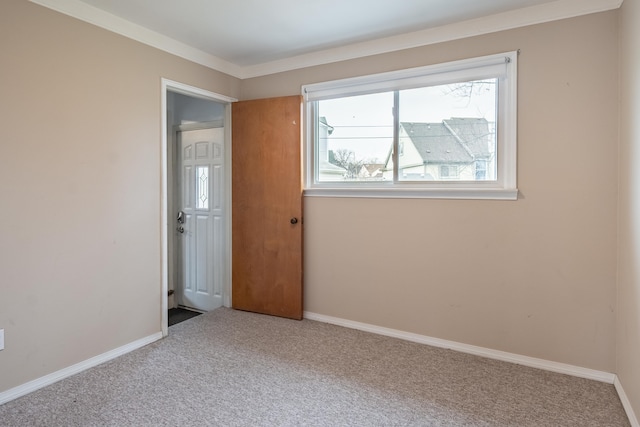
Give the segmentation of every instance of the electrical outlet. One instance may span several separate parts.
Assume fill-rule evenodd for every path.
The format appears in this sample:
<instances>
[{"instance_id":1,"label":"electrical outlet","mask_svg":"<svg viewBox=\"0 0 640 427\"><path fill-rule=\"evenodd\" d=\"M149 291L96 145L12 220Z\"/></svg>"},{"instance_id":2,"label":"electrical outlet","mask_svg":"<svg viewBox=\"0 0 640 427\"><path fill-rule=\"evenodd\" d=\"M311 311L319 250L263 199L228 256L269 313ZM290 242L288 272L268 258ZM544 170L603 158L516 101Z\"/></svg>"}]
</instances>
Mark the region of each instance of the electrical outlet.
<instances>
[{"instance_id":1,"label":"electrical outlet","mask_svg":"<svg viewBox=\"0 0 640 427\"><path fill-rule=\"evenodd\" d=\"M3 350L4 348L4 329L0 329L0 350Z\"/></svg>"}]
</instances>

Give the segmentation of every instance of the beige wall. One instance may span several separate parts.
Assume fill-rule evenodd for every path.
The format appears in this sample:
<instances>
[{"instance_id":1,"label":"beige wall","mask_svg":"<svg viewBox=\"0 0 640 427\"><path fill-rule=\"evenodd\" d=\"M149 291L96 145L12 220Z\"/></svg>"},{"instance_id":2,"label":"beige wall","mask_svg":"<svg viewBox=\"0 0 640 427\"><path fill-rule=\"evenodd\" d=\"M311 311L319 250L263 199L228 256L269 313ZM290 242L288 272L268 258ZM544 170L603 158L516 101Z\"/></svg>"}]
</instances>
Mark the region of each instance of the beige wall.
<instances>
[{"instance_id":1,"label":"beige wall","mask_svg":"<svg viewBox=\"0 0 640 427\"><path fill-rule=\"evenodd\" d=\"M160 259L160 204L161 76L237 98L240 81L23 0L0 1L0 127L3 133L0 144L0 328L5 328L5 350L0 351L0 392L160 331L161 324Z\"/></svg>"},{"instance_id":2,"label":"beige wall","mask_svg":"<svg viewBox=\"0 0 640 427\"><path fill-rule=\"evenodd\" d=\"M388 200L374 199L305 198L305 310L327 315L609 372L615 371L617 159L618 103L618 50L617 11L613 11L388 54L251 79L242 82L243 99L296 94L304 84L519 49L519 131L518 182L521 193L519 201Z\"/></svg>"},{"instance_id":3,"label":"beige wall","mask_svg":"<svg viewBox=\"0 0 640 427\"><path fill-rule=\"evenodd\" d=\"M640 416L640 170L638 166L640 162L640 105L640 19L640 0L625 0L620 13L620 29L621 37L620 60L621 82L620 175L619 228L619 270L617 344L617 374L637 416Z\"/></svg>"},{"instance_id":4,"label":"beige wall","mask_svg":"<svg viewBox=\"0 0 640 427\"><path fill-rule=\"evenodd\" d=\"M481 201L340 199L307 198L305 202L305 307L308 311L610 372L615 372L617 147L618 12L609 12L373 57L240 81L21 0L0 1L0 52L2 56L0 118L4 135L0 144L0 270L1 274L0 327L5 329L6 350L0 351L0 392L160 331L160 77L164 77L242 99L298 94L303 84L520 49L519 122L519 200L515 202ZM622 304L618 368L637 406L640 390L633 360L638 360L638 311L633 240L621 245L622 298L635 300ZM621 216L621 233L634 231L631 210L638 202L627 166L628 184L621 187L631 214ZM637 105L626 112L628 143L638 139L630 117L638 112ZM637 19L637 0L625 0L625 5ZM627 66L627 74L638 73L637 67ZM637 50L629 41L624 51Z\"/></svg>"}]
</instances>

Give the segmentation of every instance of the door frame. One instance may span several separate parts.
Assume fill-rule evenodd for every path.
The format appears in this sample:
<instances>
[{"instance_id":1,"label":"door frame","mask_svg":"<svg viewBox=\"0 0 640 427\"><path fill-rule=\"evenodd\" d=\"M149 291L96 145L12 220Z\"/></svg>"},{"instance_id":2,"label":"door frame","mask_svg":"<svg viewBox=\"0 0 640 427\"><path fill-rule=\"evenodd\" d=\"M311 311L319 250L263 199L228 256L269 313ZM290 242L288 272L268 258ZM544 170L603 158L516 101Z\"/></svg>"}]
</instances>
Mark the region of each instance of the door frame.
<instances>
[{"instance_id":1,"label":"door frame","mask_svg":"<svg viewBox=\"0 0 640 427\"><path fill-rule=\"evenodd\" d=\"M168 122L168 112L167 92L173 92L180 93L189 97L205 99L225 104L224 126L225 130L225 156L224 160L225 174L225 243L225 249L226 257L223 262L224 267L223 282L223 305L227 307L231 306L231 164L231 103L236 102L237 99L185 84L167 79L161 78L161 194L160 218L161 228L160 238L161 244L161 328L163 337L168 336L168 304L169 266L174 256L170 251L172 235L169 231L173 225L173 217L169 211L173 204L171 187L173 183L173 167L174 157L172 153L172 146L174 142L173 124Z\"/></svg>"}]
</instances>

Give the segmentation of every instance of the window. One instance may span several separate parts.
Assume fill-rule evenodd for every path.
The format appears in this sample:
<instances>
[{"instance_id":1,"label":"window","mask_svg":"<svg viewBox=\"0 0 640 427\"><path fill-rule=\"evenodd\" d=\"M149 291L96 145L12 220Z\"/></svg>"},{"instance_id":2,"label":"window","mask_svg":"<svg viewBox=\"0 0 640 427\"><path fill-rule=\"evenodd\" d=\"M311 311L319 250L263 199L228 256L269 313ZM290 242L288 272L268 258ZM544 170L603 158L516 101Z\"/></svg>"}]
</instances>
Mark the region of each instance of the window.
<instances>
[{"instance_id":1,"label":"window","mask_svg":"<svg viewBox=\"0 0 640 427\"><path fill-rule=\"evenodd\" d=\"M314 196L381 197L422 197L516 199L516 103L517 52L501 54L394 72L303 86L307 118L305 154L305 194Z\"/></svg>"},{"instance_id":2,"label":"window","mask_svg":"<svg viewBox=\"0 0 640 427\"><path fill-rule=\"evenodd\" d=\"M475 174L476 180L483 180L487 179L487 160L477 160L475 163Z\"/></svg>"},{"instance_id":3,"label":"window","mask_svg":"<svg viewBox=\"0 0 640 427\"><path fill-rule=\"evenodd\" d=\"M197 175L196 180L197 189L196 190L197 196L196 205L196 209L208 210L209 206L209 166L197 166L196 171Z\"/></svg>"},{"instance_id":4,"label":"window","mask_svg":"<svg viewBox=\"0 0 640 427\"><path fill-rule=\"evenodd\" d=\"M459 179L460 175L459 174L458 166L456 165L441 165L440 168L440 177L442 180L451 179Z\"/></svg>"}]
</instances>

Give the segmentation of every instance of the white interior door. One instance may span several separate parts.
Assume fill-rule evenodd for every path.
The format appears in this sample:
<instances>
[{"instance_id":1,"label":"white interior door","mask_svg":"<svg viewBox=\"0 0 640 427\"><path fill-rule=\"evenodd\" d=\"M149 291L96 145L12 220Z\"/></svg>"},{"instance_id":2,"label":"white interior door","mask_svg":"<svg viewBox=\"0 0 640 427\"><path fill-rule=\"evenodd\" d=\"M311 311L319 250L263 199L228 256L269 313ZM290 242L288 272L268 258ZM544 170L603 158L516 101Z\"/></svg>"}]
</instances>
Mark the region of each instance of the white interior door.
<instances>
[{"instance_id":1,"label":"white interior door","mask_svg":"<svg viewBox=\"0 0 640 427\"><path fill-rule=\"evenodd\" d=\"M225 136L223 127L202 129L182 130L177 133L177 210L175 217L175 222L177 237L177 277L176 296L178 305L204 311L212 310L223 305L223 289L224 207L224 144Z\"/></svg>"}]
</instances>

